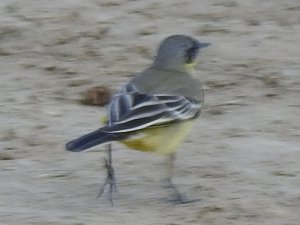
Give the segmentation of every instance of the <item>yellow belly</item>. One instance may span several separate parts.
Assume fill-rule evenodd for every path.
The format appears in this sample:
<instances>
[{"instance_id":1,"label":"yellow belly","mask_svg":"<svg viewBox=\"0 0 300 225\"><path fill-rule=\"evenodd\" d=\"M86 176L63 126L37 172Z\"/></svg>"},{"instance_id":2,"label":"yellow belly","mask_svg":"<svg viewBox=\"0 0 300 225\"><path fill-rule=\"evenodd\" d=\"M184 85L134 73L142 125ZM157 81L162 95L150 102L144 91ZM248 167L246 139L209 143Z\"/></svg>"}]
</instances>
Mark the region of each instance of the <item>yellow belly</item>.
<instances>
[{"instance_id":1,"label":"yellow belly","mask_svg":"<svg viewBox=\"0 0 300 225\"><path fill-rule=\"evenodd\" d=\"M141 151L149 152L153 152L161 154L170 154L175 152L180 144L190 131L193 121L192 119L188 121L182 122L176 124L172 124L167 126L163 126L151 128L149 128L139 131L138 137L134 134L129 138L121 142L130 148Z\"/></svg>"}]
</instances>

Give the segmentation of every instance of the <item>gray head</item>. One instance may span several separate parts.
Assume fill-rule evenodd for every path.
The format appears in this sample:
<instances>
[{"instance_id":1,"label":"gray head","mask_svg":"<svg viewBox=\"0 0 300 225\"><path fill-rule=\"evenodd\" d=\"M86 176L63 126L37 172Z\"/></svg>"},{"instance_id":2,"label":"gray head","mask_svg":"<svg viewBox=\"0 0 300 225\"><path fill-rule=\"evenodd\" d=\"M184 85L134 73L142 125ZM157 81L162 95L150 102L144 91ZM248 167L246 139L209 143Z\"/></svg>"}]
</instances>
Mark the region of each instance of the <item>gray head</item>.
<instances>
[{"instance_id":1,"label":"gray head","mask_svg":"<svg viewBox=\"0 0 300 225\"><path fill-rule=\"evenodd\" d=\"M200 42L196 39L192 37L185 35L172 35L163 40L160 45L158 51L157 55L154 61L153 66L160 69L175 70L185 70L185 65L188 64L194 63L198 55L200 49L206 47L210 45L209 43Z\"/></svg>"}]
</instances>

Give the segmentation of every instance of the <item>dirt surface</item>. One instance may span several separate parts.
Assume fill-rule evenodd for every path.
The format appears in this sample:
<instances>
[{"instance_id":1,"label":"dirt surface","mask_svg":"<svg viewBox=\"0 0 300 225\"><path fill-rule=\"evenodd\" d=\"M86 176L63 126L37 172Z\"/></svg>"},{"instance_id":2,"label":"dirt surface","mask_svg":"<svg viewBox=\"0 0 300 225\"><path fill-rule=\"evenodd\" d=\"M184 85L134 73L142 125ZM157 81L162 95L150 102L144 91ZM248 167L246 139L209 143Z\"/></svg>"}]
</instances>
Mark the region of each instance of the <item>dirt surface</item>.
<instances>
[{"instance_id":1,"label":"dirt surface","mask_svg":"<svg viewBox=\"0 0 300 225\"><path fill-rule=\"evenodd\" d=\"M300 0L240 0L224 1L160 0L138 1L133 0L95 1L63 0L42 1L0 0L0 123L0 225L34 224L39 225L159 224L178 225L186 224L225 225L298 225L300 220L300 47ZM82 92L93 86L106 85L114 89L150 64L160 41L171 34L188 34L214 44L202 53L196 73L205 86L206 108L202 116L195 124L193 131L179 151L176 166L175 183L189 198L202 200L189 204L173 205L164 200L171 194L163 187L164 169L164 157L129 150L118 144L114 145L114 163L117 175L119 192L115 196L112 208L106 198L96 199L99 189L105 177L104 163L105 145L92 151L80 154L65 152L64 145L67 141L99 126L101 116L105 114L105 108L85 106L79 103Z\"/></svg>"}]
</instances>

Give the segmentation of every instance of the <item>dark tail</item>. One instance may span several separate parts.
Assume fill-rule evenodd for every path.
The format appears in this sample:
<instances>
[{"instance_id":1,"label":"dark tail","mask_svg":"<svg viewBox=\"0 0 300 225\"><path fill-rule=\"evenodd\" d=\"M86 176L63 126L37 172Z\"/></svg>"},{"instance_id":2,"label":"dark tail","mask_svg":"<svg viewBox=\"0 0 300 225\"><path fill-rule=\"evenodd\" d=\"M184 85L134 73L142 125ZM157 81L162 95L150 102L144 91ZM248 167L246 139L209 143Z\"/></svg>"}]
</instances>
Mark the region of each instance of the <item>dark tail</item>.
<instances>
[{"instance_id":1,"label":"dark tail","mask_svg":"<svg viewBox=\"0 0 300 225\"><path fill-rule=\"evenodd\" d=\"M104 132L102 131L104 130L100 129L95 131L94 131L87 134L71 141L66 144L66 150L75 152L79 152L103 143L110 142L118 139L116 135Z\"/></svg>"}]
</instances>

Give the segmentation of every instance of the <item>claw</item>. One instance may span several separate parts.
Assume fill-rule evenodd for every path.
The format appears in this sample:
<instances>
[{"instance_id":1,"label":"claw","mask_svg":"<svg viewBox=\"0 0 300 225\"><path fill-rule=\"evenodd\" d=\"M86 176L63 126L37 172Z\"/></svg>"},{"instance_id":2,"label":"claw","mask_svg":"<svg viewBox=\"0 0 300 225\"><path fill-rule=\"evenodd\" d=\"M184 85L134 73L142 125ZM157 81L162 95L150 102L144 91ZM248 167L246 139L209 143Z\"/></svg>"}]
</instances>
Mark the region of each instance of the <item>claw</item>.
<instances>
[{"instance_id":1,"label":"claw","mask_svg":"<svg viewBox=\"0 0 300 225\"><path fill-rule=\"evenodd\" d=\"M196 202L202 200L200 199L189 199L186 195L186 194L179 192L175 185L174 186L171 182L168 186L168 188L171 188L173 192L172 195L172 197L166 199L166 201L175 204L186 204Z\"/></svg>"},{"instance_id":2,"label":"claw","mask_svg":"<svg viewBox=\"0 0 300 225\"><path fill-rule=\"evenodd\" d=\"M105 158L104 159L105 163L105 167L107 170L107 177L106 177L104 182L100 189L99 193L97 197L98 198L100 198L104 192L105 189L107 185L109 185L108 192L108 199L112 206L113 206L112 194L113 192L117 192L117 188L115 176L114 169L109 161Z\"/></svg>"},{"instance_id":3,"label":"claw","mask_svg":"<svg viewBox=\"0 0 300 225\"><path fill-rule=\"evenodd\" d=\"M172 189L172 196L174 196L170 199L167 199L168 202L171 202L175 204L186 204L202 200L200 199L192 199L194 200L189 199L186 195L180 192L179 191L176 187L171 180L172 179L168 179L167 181L167 185L164 187Z\"/></svg>"}]
</instances>

